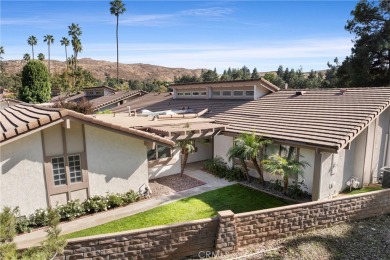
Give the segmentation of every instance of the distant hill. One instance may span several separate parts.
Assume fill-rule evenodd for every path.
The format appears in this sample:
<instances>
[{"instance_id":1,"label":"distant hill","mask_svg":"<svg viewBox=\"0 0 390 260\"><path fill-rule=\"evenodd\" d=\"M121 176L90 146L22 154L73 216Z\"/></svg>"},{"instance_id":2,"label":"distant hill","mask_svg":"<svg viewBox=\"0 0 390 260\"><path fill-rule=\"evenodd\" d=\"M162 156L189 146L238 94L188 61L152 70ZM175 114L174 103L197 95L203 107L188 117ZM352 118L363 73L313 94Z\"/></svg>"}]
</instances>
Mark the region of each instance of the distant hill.
<instances>
[{"instance_id":1,"label":"distant hill","mask_svg":"<svg viewBox=\"0 0 390 260\"><path fill-rule=\"evenodd\" d=\"M178 77L185 75L196 76L200 76L202 69L171 68L146 64L127 64L119 63L119 77L128 80L158 80L172 82L175 76ZM100 80L105 80L105 73L108 73L112 78L116 78L116 63L107 61L95 60L88 58L78 59L78 66L79 66L88 71L96 78ZM7 60L3 62L4 66L7 73L12 75L20 72L25 64L25 61L21 60ZM60 73L64 71L66 66L65 62L55 60L51 60L51 72ZM43 61L47 64L47 60Z\"/></svg>"}]
</instances>

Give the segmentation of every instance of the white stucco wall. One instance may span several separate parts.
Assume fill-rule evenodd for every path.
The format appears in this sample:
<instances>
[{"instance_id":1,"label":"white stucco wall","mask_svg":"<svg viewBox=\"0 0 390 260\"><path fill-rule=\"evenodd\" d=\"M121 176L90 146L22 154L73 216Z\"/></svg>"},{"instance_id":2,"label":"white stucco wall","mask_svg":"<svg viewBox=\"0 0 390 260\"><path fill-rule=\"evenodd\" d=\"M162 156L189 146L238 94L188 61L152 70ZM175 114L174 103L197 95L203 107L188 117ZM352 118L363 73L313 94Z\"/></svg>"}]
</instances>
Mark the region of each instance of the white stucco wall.
<instances>
[{"instance_id":1,"label":"white stucco wall","mask_svg":"<svg viewBox=\"0 0 390 260\"><path fill-rule=\"evenodd\" d=\"M233 137L229 136L222 135L218 135L214 137L214 157L219 156L225 160L228 164L230 166L232 166L232 162L228 160L228 156L227 155L228 151L233 145Z\"/></svg>"},{"instance_id":2,"label":"white stucco wall","mask_svg":"<svg viewBox=\"0 0 390 260\"><path fill-rule=\"evenodd\" d=\"M167 164L163 163L149 168L149 179L153 179L171 175L175 174L180 173L181 168L180 159L180 149L176 148L177 149L172 150L172 157Z\"/></svg>"},{"instance_id":3,"label":"white stucco wall","mask_svg":"<svg viewBox=\"0 0 390 260\"><path fill-rule=\"evenodd\" d=\"M388 108L379 116L376 128L376 136L375 141L373 146L376 148L374 152L373 157L370 174L373 182L376 182L380 170L383 166L390 165L390 161L387 165L386 163L386 153L388 149L389 145L389 139L386 144L386 136L389 132L390 112L390 108Z\"/></svg>"},{"instance_id":4,"label":"white stucco wall","mask_svg":"<svg viewBox=\"0 0 390 260\"><path fill-rule=\"evenodd\" d=\"M195 141L195 145L197 148L197 152L196 152L189 154L187 162L190 163L194 162L207 160L212 158L213 154L213 146L211 142L209 143L205 143L201 140L197 140Z\"/></svg>"},{"instance_id":5,"label":"white stucco wall","mask_svg":"<svg viewBox=\"0 0 390 260\"><path fill-rule=\"evenodd\" d=\"M107 192L125 192L131 189L137 192L143 184L148 184L148 178L147 153L144 141L127 136L110 132L105 130L89 126L85 126L86 146L86 152L88 164L90 195L103 195Z\"/></svg>"},{"instance_id":6,"label":"white stucco wall","mask_svg":"<svg viewBox=\"0 0 390 260\"><path fill-rule=\"evenodd\" d=\"M1 170L0 181L0 206L1 210L5 206L15 207L19 205L21 215L27 215L33 213L38 208L46 208L48 204L47 202L43 163L43 155L41 139L41 133L37 132L15 141L0 147Z\"/></svg>"},{"instance_id":7,"label":"white stucco wall","mask_svg":"<svg viewBox=\"0 0 390 260\"><path fill-rule=\"evenodd\" d=\"M260 85L255 85L254 88L254 99L257 99L271 92L267 89Z\"/></svg>"},{"instance_id":8,"label":"white stucco wall","mask_svg":"<svg viewBox=\"0 0 390 260\"><path fill-rule=\"evenodd\" d=\"M309 165L304 168L302 176L298 176L298 180L299 182L303 180L304 180L304 182L307 187L307 192L312 193L313 183L314 168L315 150L312 149L300 148L300 155L302 156L299 160L306 161Z\"/></svg>"}]
</instances>

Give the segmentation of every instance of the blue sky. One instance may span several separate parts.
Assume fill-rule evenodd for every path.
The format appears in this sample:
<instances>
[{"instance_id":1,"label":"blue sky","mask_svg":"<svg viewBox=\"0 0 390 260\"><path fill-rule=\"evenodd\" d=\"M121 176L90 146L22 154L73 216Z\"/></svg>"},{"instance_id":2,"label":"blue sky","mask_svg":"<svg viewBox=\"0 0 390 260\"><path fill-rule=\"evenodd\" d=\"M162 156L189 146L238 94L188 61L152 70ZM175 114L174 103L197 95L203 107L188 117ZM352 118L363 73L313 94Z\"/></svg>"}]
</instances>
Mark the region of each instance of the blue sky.
<instances>
[{"instance_id":1,"label":"blue sky","mask_svg":"<svg viewBox=\"0 0 390 260\"><path fill-rule=\"evenodd\" d=\"M342 61L350 52L353 36L344 30L344 26L356 4L356 1L171 1L124 1L127 10L120 18L119 33L120 63L144 63L172 67L199 68L216 68L219 72L228 67L241 67L245 65L250 68L257 67L258 71L276 70L279 64L295 69L302 66L305 71L312 70L327 69L326 63L333 60L336 56ZM27 38L31 35L38 37L38 45L34 47L35 54L42 52L47 56L47 46L43 41L43 35L50 34L54 36L55 41L51 48L51 58L57 60L65 60L64 47L60 45L60 39L68 34L68 26L72 23L78 23L83 32L81 37L83 52L79 54L79 58L91 58L101 60L116 61L115 17L109 14L109 1L86 1L80 0L56 1L37 1L1 0L1 44L5 49L4 60L21 59L24 53L31 53L31 47L27 43ZM68 53L72 51L69 45Z\"/></svg>"}]
</instances>

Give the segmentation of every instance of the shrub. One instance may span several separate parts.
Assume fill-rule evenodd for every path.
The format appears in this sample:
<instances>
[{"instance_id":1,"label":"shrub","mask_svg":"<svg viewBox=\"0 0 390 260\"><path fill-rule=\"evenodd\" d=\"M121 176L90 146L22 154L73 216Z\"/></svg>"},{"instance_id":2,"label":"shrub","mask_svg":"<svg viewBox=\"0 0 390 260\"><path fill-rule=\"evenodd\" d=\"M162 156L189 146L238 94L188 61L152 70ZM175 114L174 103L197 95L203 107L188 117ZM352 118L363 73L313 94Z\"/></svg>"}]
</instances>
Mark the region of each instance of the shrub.
<instances>
[{"instance_id":1,"label":"shrub","mask_svg":"<svg viewBox=\"0 0 390 260\"><path fill-rule=\"evenodd\" d=\"M230 181L238 181L243 179L244 177L243 172L240 168L236 167L228 167L227 163L221 158L221 157L217 156L214 158L209 160L204 164L204 168L209 172L215 176L219 177L220 178L224 178Z\"/></svg>"},{"instance_id":2,"label":"shrub","mask_svg":"<svg viewBox=\"0 0 390 260\"><path fill-rule=\"evenodd\" d=\"M30 215L29 220L31 228L32 227L39 227L46 226L48 222L48 218L46 209L37 209L34 213Z\"/></svg>"},{"instance_id":3,"label":"shrub","mask_svg":"<svg viewBox=\"0 0 390 260\"><path fill-rule=\"evenodd\" d=\"M16 232L18 233L22 233L31 232L30 222L27 217L23 216L17 216L16 221Z\"/></svg>"},{"instance_id":4,"label":"shrub","mask_svg":"<svg viewBox=\"0 0 390 260\"><path fill-rule=\"evenodd\" d=\"M83 215L85 215L85 209L83 204L77 199L78 200L74 200L68 201L68 203L64 205L57 205L55 210L56 210L59 215L61 220L72 220Z\"/></svg>"},{"instance_id":5,"label":"shrub","mask_svg":"<svg viewBox=\"0 0 390 260\"><path fill-rule=\"evenodd\" d=\"M126 204L129 204L139 200L140 198L139 194L131 190L129 191L124 194L123 195L123 200L124 200Z\"/></svg>"},{"instance_id":6,"label":"shrub","mask_svg":"<svg viewBox=\"0 0 390 260\"><path fill-rule=\"evenodd\" d=\"M76 112L84 114L92 114L93 112L93 104L84 97L78 102L67 102L64 100L60 100L53 105L53 108L63 108L75 111Z\"/></svg>"},{"instance_id":7,"label":"shrub","mask_svg":"<svg viewBox=\"0 0 390 260\"><path fill-rule=\"evenodd\" d=\"M123 198L122 195L118 194L110 193L112 194L107 194L108 206L108 208L113 208L123 206L125 203Z\"/></svg>"},{"instance_id":8,"label":"shrub","mask_svg":"<svg viewBox=\"0 0 390 260\"><path fill-rule=\"evenodd\" d=\"M19 96L20 100L30 103L42 103L46 102L50 100L51 94L50 76L46 66L40 61L32 60L25 65L22 70L22 76L21 80L22 82L22 86L19 90Z\"/></svg>"},{"instance_id":9,"label":"shrub","mask_svg":"<svg viewBox=\"0 0 390 260\"><path fill-rule=\"evenodd\" d=\"M83 204L84 208L87 213L94 213L102 211L106 211L108 208L108 199L102 196L97 195L90 198L83 202Z\"/></svg>"},{"instance_id":10,"label":"shrub","mask_svg":"<svg viewBox=\"0 0 390 260\"><path fill-rule=\"evenodd\" d=\"M270 188L274 190L279 192L283 192L283 184L282 180L278 179L274 180L270 180L269 185Z\"/></svg>"},{"instance_id":11,"label":"shrub","mask_svg":"<svg viewBox=\"0 0 390 260\"><path fill-rule=\"evenodd\" d=\"M302 199L310 197L310 195L306 190L307 190L307 186L304 182L303 179L301 182L297 182L293 181L293 184L288 186L287 195L292 198L295 199Z\"/></svg>"}]
</instances>

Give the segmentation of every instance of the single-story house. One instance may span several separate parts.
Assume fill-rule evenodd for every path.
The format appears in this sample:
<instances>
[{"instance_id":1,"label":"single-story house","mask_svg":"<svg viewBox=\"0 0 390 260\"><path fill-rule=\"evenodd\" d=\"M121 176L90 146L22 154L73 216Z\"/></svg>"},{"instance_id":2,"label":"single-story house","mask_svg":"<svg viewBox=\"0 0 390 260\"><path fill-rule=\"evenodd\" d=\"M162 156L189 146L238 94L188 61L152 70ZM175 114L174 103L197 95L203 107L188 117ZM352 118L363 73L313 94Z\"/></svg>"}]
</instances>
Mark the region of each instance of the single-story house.
<instances>
[{"instance_id":1,"label":"single-story house","mask_svg":"<svg viewBox=\"0 0 390 260\"><path fill-rule=\"evenodd\" d=\"M19 206L23 214L29 214L36 209L65 202L70 199L84 199L94 195L109 192L123 192L131 189L138 191L151 179L178 173L180 169L180 149L174 146L178 140L189 139L194 141L196 152L190 155L189 162L201 161L219 156L227 160L227 151L233 146L235 137L243 132L256 133L272 140L273 144L266 147L266 155L281 152L283 147L294 146L303 159L310 164L298 180L304 179L314 201L330 198L346 188L346 182L355 176L362 184L377 182L380 167L390 164L389 138L390 104L390 88L302 90L281 90L264 79L246 81L199 83L171 86L174 94L145 94L113 109L114 114L99 114L87 116L66 110L46 108L23 104L1 110L1 123L2 133L0 137L1 161L0 192L0 206ZM136 116L128 111L128 106L137 110ZM277 178L266 173L266 180ZM149 111L146 115L141 114L142 109ZM252 169L251 174L256 177L256 172Z\"/></svg>"},{"instance_id":2,"label":"single-story house","mask_svg":"<svg viewBox=\"0 0 390 260\"><path fill-rule=\"evenodd\" d=\"M293 146L297 148L303 160L307 161L310 166L306 167L303 175L294 181L305 180L308 190L312 195L313 200L320 200L330 198L346 188L349 180L356 178L363 185L378 182L380 168L390 165L389 123L390 119L390 88L313 89L295 90L281 90L273 88L264 80L251 80L239 82L221 82L182 84L169 86L174 90L174 96L166 95L155 96L149 94L128 103L133 109L155 111L161 111L172 109L190 108L195 113L207 108L208 112L202 116L211 119L218 123L227 125L226 130L213 138L213 156L220 156L227 161L227 151L233 145L235 136L244 132L252 132L272 140L274 144L267 146L266 154L280 153L283 147ZM259 86L264 86L264 95L258 97L255 90ZM276 177L265 173L266 181ZM252 168L251 175L256 176L256 171ZM252 91L247 94L252 96L251 101L247 96L246 91ZM126 111L122 108L116 112ZM154 104L149 101L155 99Z\"/></svg>"}]
</instances>

